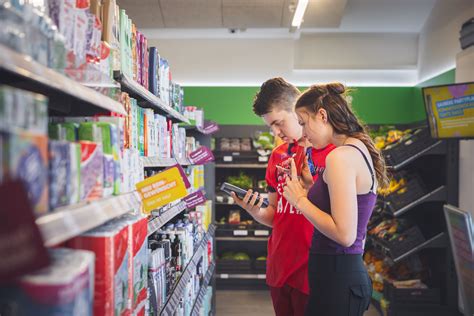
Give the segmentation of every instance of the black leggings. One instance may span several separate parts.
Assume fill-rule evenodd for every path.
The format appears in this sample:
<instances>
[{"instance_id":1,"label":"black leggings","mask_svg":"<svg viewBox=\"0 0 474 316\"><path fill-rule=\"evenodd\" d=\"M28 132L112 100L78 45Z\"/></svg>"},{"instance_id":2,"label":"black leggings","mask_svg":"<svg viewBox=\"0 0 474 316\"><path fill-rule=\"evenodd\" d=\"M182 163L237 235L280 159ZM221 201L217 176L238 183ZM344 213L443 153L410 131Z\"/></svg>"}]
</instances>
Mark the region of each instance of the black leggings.
<instances>
[{"instance_id":1,"label":"black leggings","mask_svg":"<svg viewBox=\"0 0 474 316\"><path fill-rule=\"evenodd\" d=\"M307 316L362 316L369 306L372 292L372 285L363 262L361 255L330 255L310 254L308 271L310 292L305 314Z\"/></svg>"}]
</instances>

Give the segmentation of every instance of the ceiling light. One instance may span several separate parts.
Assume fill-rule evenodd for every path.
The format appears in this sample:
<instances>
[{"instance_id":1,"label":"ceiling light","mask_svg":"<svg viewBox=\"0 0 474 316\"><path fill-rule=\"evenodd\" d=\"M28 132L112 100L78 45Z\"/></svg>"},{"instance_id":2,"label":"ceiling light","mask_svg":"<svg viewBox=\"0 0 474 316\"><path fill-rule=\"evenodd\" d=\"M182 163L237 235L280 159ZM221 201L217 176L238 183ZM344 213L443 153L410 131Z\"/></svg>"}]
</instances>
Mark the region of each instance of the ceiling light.
<instances>
[{"instance_id":1,"label":"ceiling light","mask_svg":"<svg viewBox=\"0 0 474 316\"><path fill-rule=\"evenodd\" d=\"M309 0L298 0L298 2L293 18L292 23L292 27L294 27L299 28L303 20L303 17L307 7Z\"/></svg>"}]
</instances>

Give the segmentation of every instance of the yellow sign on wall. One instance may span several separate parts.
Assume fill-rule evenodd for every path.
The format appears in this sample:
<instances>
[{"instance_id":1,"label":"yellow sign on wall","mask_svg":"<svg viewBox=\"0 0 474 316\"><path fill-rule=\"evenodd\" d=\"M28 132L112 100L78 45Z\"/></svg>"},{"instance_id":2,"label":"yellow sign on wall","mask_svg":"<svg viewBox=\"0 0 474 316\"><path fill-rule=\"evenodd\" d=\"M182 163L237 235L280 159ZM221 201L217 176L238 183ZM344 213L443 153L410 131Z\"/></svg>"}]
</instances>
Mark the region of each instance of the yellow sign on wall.
<instances>
[{"instance_id":1,"label":"yellow sign on wall","mask_svg":"<svg viewBox=\"0 0 474 316\"><path fill-rule=\"evenodd\" d=\"M428 87L423 89L425 104L427 108L428 118L432 135L437 138L466 138L474 136L474 83L467 83L465 84L457 84L442 86Z\"/></svg>"},{"instance_id":2,"label":"yellow sign on wall","mask_svg":"<svg viewBox=\"0 0 474 316\"><path fill-rule=\"evenodd\" d=\"M149 213L154 210L178 199L184 198L187 194L187 190L178 167L173 167L146 179L136 185L137 190L141 196L145 213Z\"/></svg>"}]
</instances>

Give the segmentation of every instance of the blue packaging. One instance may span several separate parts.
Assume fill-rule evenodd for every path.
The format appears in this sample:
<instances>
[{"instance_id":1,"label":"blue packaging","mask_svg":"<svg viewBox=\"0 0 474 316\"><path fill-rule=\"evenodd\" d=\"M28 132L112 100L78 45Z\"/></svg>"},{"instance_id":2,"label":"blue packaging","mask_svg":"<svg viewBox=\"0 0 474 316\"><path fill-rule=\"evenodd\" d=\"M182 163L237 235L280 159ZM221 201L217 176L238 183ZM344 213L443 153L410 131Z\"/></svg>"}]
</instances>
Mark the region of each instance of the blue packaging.
<instances>
[{"instance_id":1,"label":"blue packaging","mask_svg":"<svg viewBox=\"0 0 474 316\"><path fill-rule=\"evenodd\" d=\"M50 140L48 145L49 149L49 182L50 186L49 201L49 205L50 209L54 209L58 207L68 205L71 192L71 181L70 152L71 148L68 142Z\"/></svg>"}]
</instances>

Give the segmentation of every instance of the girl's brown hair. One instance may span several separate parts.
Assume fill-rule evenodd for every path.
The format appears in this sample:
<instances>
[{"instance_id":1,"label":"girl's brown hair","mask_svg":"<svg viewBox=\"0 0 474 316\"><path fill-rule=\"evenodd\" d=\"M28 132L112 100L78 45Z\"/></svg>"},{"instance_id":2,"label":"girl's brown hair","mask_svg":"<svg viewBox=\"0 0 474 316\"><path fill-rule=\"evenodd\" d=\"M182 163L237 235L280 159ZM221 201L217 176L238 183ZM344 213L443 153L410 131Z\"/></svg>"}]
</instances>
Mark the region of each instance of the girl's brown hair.
<instances>
[{"instance_id":1,"label":"girl's brown hair","mask_svg":"<svg viewBox=\"0 0 474 316\"><path fill-rule=\"evenodd\" d=\"M294 108L305 108L311 113L316 114L322 107L327 113L327 119L333 128L335 133L358 139L364 143L368 150L371 156L376 174L379 187L384 187L388 185L388 180L385 161L379 150L375 146L364 125L357 118L351 108L346 99L346 89L344 85L340 83L330 83L328 84L314 85L307 89L298 99Z\"/></svg>"}]
</instances>

